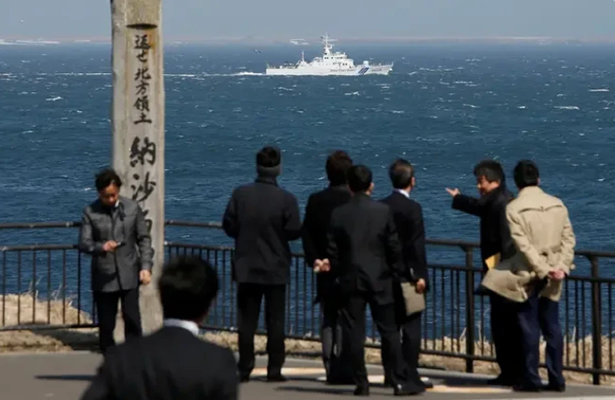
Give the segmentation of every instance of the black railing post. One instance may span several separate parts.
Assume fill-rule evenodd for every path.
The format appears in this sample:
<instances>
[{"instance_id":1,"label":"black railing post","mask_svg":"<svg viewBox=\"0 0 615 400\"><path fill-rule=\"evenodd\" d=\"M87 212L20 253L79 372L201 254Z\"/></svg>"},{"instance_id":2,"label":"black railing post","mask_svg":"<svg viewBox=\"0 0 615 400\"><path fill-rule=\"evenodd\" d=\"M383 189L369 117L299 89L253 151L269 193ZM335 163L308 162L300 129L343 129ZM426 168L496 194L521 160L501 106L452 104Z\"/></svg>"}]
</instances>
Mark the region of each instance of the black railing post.
<instances>
[{"instance_id":1,"label":"black railing post","mask_svg":"<svg viewBox=\"0 0 615 400\"><path fill-rule=\"evenodd\" d=\"M475 354L475 328L474 283L473 256L473 247L463 247L466 257L465 264L467 268L466 281L466 353L468 357L466 360L466 373L474 373L474 362L473 358Z\"/></svg>"},{"instance_id":2,"label":"black railing post","mask_svg":"<svg viewBox=\"0 0 615 400\"><path fill-rule=\"evenodd\" d=\"M601 286L600 282L596 280L599 276L599 264L598 257L594 256L590 256L589 259L591 263L591 275L594 280L592 282L592 339L593 361L593 368L596 372L602 370L602 343L601 292ZM600 385L601 374L597 372L592 373L594 385Z\"/></svg>"}]
</instances>

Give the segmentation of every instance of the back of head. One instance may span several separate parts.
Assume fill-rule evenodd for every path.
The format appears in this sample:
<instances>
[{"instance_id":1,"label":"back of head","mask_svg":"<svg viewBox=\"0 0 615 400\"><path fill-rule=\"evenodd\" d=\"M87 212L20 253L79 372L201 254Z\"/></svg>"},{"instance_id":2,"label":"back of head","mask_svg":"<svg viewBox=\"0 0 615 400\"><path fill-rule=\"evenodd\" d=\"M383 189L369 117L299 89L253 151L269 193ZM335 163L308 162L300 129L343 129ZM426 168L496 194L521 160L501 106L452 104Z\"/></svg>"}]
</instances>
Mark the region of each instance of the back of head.
<instances>
[{"instance_id":1,"label":"back of head","mask_svg":"<svg viewBox=\"0 0 615 400\"><path fill-rule=\"evenodd\" d=\"M266 146L259 151L256 156L256 160L257 172L259 176L268 177L274 177L278 176L281 172L281 154L280 150L276 147L272 146Z\"/></svg>"},{"instance_id":2,"label":"back of head","mask_svg":"<svg viewBox=\"0 0 615 400\"><path fill-rule=\"evenodd\" d=\"M366 166L362 165L357 165L350 168L348 172L348 183L350 190L354 193L361 193L366 192L370 189L372 182L372 173L370 169Z\"/></svg>"},{"instance_id":3,"label":"back of head","mask_svg":"<svg viewBox=\"0 0 615 400\"><path fill-rule=\"evenodd\" d=\"M217 273L208 262L196 257L178 257L165 266L158 284L165 319L178 319L200 323L207 314L211 305L219 290L219 286Z\"/></svg>"},{"instance_id":4,"label":"back of head","mask_svg":"<svg viewBox=\"0 0 615 400\"><path fill-rule=\"evenodd\" d=\"M521 160L516 166L514 170L514 179L516 186L520 189L530 186L535 186L539 185L539 170L537 166L533 161L529 160Z\"/></svg>"},{"instance_id":5,"label":"back of head","mask_svg":"<svg viewBox=\"0 0 615 400\"><path fill-rule=\"evenodd\" d=\"M414 177L414 169L412 165L406 160L402 159L398 159L392 163L389 169L389 176L392 184L395 189L406 189L412 185L412 181Z\"/></svg>"},{"instance_id":6,"label":"back of head","mask_svg":"<svg viewBox=\"0 0 615 400\"><path fill-rule=\"evenodd\" d=\"M353 162L349 155L345 151L337 150L332 153L327 159L326 164L326 171L328 179L332 185L336 186L346 184L348 180L348 171L353 166Z\"/></svg>"},{"instance_id":7,"label":"back of head","mask_svg":"<svg viewBox=\"0 0 615 400\"><path fill-rule=\"evenodd\" d=\"M494 160L485 160L480 162L475 166L474 171L474 176L477 178L484 176L488 182L498 182L504 185L505 181L505 175L501 164Z\"/></svg>"}]
</instances>

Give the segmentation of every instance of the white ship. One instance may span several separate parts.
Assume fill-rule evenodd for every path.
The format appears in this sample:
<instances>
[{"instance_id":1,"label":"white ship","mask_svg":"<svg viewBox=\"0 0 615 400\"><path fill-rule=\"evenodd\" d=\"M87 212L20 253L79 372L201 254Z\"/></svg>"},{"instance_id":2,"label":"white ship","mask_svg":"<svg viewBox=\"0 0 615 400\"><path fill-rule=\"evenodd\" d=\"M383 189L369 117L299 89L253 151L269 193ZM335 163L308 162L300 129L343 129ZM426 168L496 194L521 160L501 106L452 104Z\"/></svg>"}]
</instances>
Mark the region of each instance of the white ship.
<instances>
[{"instance_id":1,"label":"white ship","mask_svg":"<svg viewBox=\"0 0 615 400\"><path fill-rule=\"evenodd\" d=\"M369 61L364 61L362 65L356 66L353 60L347 57L346 53L337 51L333 52L332 40L326 35L322 37L323 41L323 53L321 57L315 57L310 63L306 62L303 51L300 60L294 64L286 64L279 66L275 66L267 65L266 71L266 75L297 76L315 75L320 76L334 76L338 75L347 76L374 75L388 75L393 68L393 64L378 64L370 65Z\"/></svg>"}]
</instances>

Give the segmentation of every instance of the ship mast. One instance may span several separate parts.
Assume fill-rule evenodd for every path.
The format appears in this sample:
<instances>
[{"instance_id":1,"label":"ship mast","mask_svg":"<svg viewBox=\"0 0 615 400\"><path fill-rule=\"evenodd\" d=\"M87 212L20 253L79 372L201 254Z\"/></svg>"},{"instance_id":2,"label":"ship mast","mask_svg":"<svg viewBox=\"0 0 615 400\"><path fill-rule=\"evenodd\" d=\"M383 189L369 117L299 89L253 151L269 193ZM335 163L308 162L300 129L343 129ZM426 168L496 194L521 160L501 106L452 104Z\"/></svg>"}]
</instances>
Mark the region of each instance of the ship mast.
<instances>
[{"instance_id":1,"label":"ship mast","mask_svg":"<svg viewBox=\"0 0 615 400\"><path fill-rule=\"evenodd\" d=\"M329 37L327 33L323 36L322 36L324 47L324 52L323 50L324 55L328 55L330 54L333 47L329 42Z\"/></svg>"}]
</instances>

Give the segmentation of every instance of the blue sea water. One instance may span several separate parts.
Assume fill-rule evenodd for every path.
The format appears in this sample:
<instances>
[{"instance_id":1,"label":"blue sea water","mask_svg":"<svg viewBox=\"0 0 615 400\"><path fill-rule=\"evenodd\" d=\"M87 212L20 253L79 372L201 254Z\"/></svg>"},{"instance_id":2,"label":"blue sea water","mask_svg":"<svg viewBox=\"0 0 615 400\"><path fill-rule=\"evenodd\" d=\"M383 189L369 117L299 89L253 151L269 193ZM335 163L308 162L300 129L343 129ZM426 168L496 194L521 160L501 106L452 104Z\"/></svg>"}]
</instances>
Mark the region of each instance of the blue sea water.
<instances>
[{"instance_id":1,"label":"blue sea water","mask_svg":"<svg viewBox=\"0 0 615 400\"><path fill-rule=\"evenodd\" d=\"M385 168L398 155L416 164L418 185L413 196L423 204L428 238L478 239L478 220L451 210L446 187L458 187L465 193L475 194L472 167L484 157L502 161L509 176L516 160L528 158L538 161L545 189L563 199L568 205L580 248L613 250L612 212L615 103L615 54L613 47L589 45L574 46L410 44L373 46L345 45L344 49L356 60L395 61L395 71L389 76L335 77L264 77L265 62L277 63L298 58L299 46L260 47L261 54L246 46L166 46L165 58L167 99L166 154L166 218L182 220L219 221L233 187L254 179L254 154L263 144L277 144L283 151L283 174L279 183L296 195L303 210L309 194L325 186L324 161L330 150L347 149L356 162L368 164L375 171L376 197L385 197L390 191ZM29 46L0 47L0 222L78 220L83 206L95 198L92 174L110 162L110 108L111 96L110 47L106 45ZM75 231L9 232L1 232L1 244L75 242ZM224 241L220 234L177 230L177 238L201 242ZM306 49L306 57L317 56L317 47Z\"/></svg>"}]
</instances>

